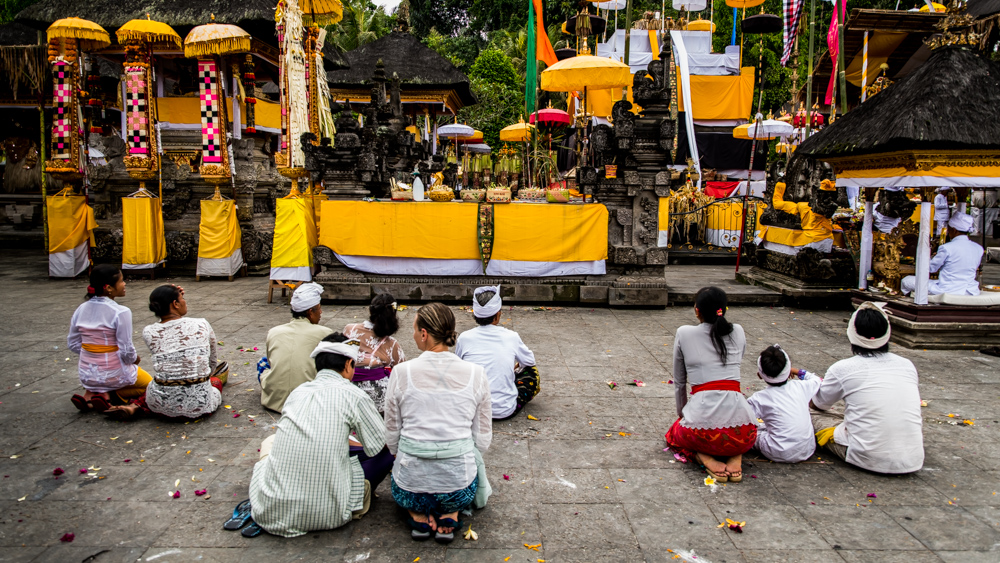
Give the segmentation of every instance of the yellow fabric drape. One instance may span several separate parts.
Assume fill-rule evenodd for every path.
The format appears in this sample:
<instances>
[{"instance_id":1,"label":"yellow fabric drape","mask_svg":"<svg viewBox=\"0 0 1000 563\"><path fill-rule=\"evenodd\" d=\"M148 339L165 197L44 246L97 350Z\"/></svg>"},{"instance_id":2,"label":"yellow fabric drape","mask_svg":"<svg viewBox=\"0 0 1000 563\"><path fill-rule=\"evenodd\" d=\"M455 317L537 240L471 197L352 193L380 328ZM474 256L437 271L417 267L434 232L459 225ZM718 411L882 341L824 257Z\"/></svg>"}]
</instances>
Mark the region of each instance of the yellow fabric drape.
<instances>
[{"instance_id":1,"label":"yellow fabric drape","mask_svg":"<svg viewBox=\"0 0 1000 563\"><path fill-rule=\"evenodd\" d=\"M317 194L313 195L306 195L307 206L310 210L312 215L314 224L317 232L317 245L319 238L319 233L321 229L321 213L322 203L328 199L328 196L324 194Z\"/></svg>"},{"instance_id":2,"label":"yellow fabric drape","mask_svg":"<svg viewBox=\"0 0 1000 563\"><path fill-rule=\"evenodd\" d=\"M201 200L201 215L199 229L199 242L198 257L209 259L222 259L231 257L235 250L241 248L241 230L236 213L235 202L231 200L216 201L212 200Z\"/></svg>"},{"instance_id":3,"label":"yellow fabric drape","mask_svg":"<svg viewBox=\"0 0 1000 563\"><path fill-rule=\"evenodd\" d=\"M611 115L613 103L620 99L621 91L620 87L615 89L587 90L587 109L590 114L601 117L607 117ZM618 93L617 98L614 94L614 91Z\"/></svg>"},{"instance_id":4,"label":"yellow fabric drape","mask_svg":"<svg viewBox=\"0 0 1000 563\"><path fill-rule=\"evenodd\" d=\"M98 226L94 217L93 209L87 204L85 196L62 196L56 195L46 197L48 216L49 240L49 253L56 253L68 251L76 248L89 238L91 247L95 245L92 231Z\"/></svg>"},{"instance_id":5,"label":"yellow fabric drape","mask_svg":"<svg viewBox=\"0 0 1000 563\"><path fill-rule=\"evenodd\" d=\"M743 223L743 203L739 201L731 201L723 203L717 203L708 207L705 225L707 229L722 230L741 230ZM757 206L756 216L759 224L759 217L766 205L762 203L751 204Z\"/></svg>"},{"instance_id":6,"label":"yellow fabric drape","mask_svg":"<svg viewBox=\"0 0 1000 563\"><path fill-rule=\"evenodd\" d=\"M136 265L147 264L158 264L166 259L166 250L161 203L160 198L150 197L126 197L122 199L123 223L123 263Z\"/></svg>"},{"instance_id":7,"label":"yellow fabric drape","mask_svg":"<svg viewBox=\"0 0 1000 563\"><path fill-rule=\"evenodd\" d=\"M157 110L160 122L180 124L201 124L200 102L198 96L186 96L182 97L157 97ZM258 99L255 105L255 124L259 127L266 127L278 130L281 128L280 107L279 103ZM232 99L227 97L227 115L231 122L233 117L232 106ZM244 124L242 116L246 115L245 103L241 102L241 128Z\"/></svg>"},{"instance_id":8,"label":"yellow fabric drape","mask_svg":"<svg viewBox=\"0 0 1000 563\"><path fill-rule=\"evenodd\" d=\"M669 227L669 197L660 197L658 201L658 231L667 231Z\"/></svg>"},{"instance_id":9,"label":"yellow fabric drape","mask_svg":"<svg viewBox=\"0 0 1000 563\"><path fill-rule=\"evenodd\" d=\"M317 237L315 223L305 198L290 199L286 198L278 198L276 202L276 215L271 263L271 268L291 268L312 266L312 247L317 245Z\"/></svg>"},{"instance_id":10,"label":"yellow fabric drape","mask_svg":"<svg viewBox=\"0 0 1000 563\"><path fill-rule=\"evenodd\" d=\"M343 255L402 257L440 259L481 259L477 240L478 205L461 203L373 202L337 200L322 202L320 243Z\"/></svg>"},{"instance_id":11,"label":"yellow fabric drape","mask_svg":"<svg viewBox=\"0 0 1000 563\"><path fill-rule=\"evenodd\" d=\"M653 60L659 60L659 54L660 50L658 45L657 30L648 30L648 34L650 42Z\"/></svg>"},{"instance_id":12,"label":"yellow fabric drape","mask_svg":"<svg viewBox=\"0 0 1000 563\"><path fill-rule=\"evenodd\" d=\"M754 67L742 67L740 76L710 76L694 75L690 76L692 98L697 100L693 112L693 118L700 120L745 119L750 116L754 87ZM682 91L678 86L678 110L683 112L685 107Z\"/></svg>"},{"instance_id":13,"label":"yellow fabric drape","mask_svg":"<svg viewBox=\"0 0 1000 563\"><path fill-rule=\"evenodd\" d=\"M833 238L833 227L831 219L813 212L807 201L798 203L785 201L783 197L787 185L782 182L778 182L775 187L773 198L773 205L778 210L799 215L802 229L796 230L777 227L765 227L761 235L765 241L791 246L803 246L807 244Z\"/></svg>"},{"instance_id":14,"label":"yellow fabric drape","mask_svg":"<svg viewBox=\"0 0 1000 563\"><path fill-rule=\"evenodd\" d=\"M881 72L880 65L886 62L891 55L908 35L907 33L874 31L868 41L868 58L866 86L871 85ZM859 52L851 61L846 68L846 75L847 81L856 86L861 86L862 80L863 54Z\"/></svg>"},{"instance_id":15,"label":"yellow fabric drape","mask_svg":"<svg viewBox=\"0 0 1000 563\"><path fill-rule=\"evenodd\" d=\"M922 176L948 178L966 178L995 177L1000 176L1000 166L965 166L959 167L937 166L928 170L909 170L903 167L860 170L849 170L837 174L838 178L885 178L909 176Z\"/></svg>"},{"instance_id":16,"label":"yellow fabric drape","mask_svg":"<svg viewBox=\"0 0 1000 563\"><path fill-rule=\"evenodd\" d=\"M496 260L551 262L592 261L607 259L608 211L604 205L541 205L516 204L512 205L495 205L494 210L494 244L491 259Z\"/></svg>"}]
</instances>

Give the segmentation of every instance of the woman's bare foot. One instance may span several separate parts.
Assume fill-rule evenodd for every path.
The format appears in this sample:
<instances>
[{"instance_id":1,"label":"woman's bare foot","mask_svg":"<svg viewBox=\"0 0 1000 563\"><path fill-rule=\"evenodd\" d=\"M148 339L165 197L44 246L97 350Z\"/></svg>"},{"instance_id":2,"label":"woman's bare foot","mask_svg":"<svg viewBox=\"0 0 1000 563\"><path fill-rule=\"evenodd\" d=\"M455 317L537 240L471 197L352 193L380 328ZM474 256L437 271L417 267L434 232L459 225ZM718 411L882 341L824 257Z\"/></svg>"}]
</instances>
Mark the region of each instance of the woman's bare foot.
<instances>
[{"instance_id":1,"label":"woman's bare foot","mask_svg":"<svg viewBox=\"0 0 1000 563\"><path fill-rule=\"evenodd\" d=\"M137 410L139 410L139 406L132 404L128 404L124 405L118 405L110 407L105 413L109 413L115 411L122 411L126 412L130 416L135 415Z\"/></svg>"},{"instance_id":2,"label":"woman's bare foot","mask_svg":"<svg viewBox=\"0 0 1000 563\"><path fill-rule=\"evenodd\" d=\"M413 512L412 511L408 511L411 517L415 522L422 523L428 523L432 530L437 531L437 527L433 517L431 516Z\"/></svg>"},{"instance_id":3,"label":"woman's bare foot","mask_svg":"<svg viewBox=\"0 0 1000 563\"><path fill-rule=\"evenodd\" d=\"M738 481L742 479L742 455L737 455L726 460L725 464L726 470L732 480Z\"/></svg>"},{"instance_id":4,"label":"woman's bare foot","mask_svg":"<svg viewBox=\"0 0 1000 563\"><path fill-rule=\"evenodd\" d=\"M457 522L458 520L458 512L442 515L441 518L446 518L451 519ZM436 531L443 534L446 534L454 531L454 528L448 527L449 528L442 527L438 527Z\"/></svg>"},{"instance_id":5,"label":"woman's bare foot","mask_svg":"<svg viewBox=\"0 0 1000 563\"><path fill-rule=\"evenodd\" d=\"M110 397L108 393L96 393L89 391L85 391L83 396L86 401L90 402L93 398L98 397L105 399L106 401L110 401Z\"/></svg>"},{"instance_id":6,"label":"woman's bare foot","mask_svg":"<svg viewBox=\"0 0 1000 563\"><path fill-rule=\"evenodd\" d=\"M696 456L697 461L701 463L707 469L716 475L721 477L729 475L726 464L709 455L698 452Z\"/></svg>"}]
</instances>

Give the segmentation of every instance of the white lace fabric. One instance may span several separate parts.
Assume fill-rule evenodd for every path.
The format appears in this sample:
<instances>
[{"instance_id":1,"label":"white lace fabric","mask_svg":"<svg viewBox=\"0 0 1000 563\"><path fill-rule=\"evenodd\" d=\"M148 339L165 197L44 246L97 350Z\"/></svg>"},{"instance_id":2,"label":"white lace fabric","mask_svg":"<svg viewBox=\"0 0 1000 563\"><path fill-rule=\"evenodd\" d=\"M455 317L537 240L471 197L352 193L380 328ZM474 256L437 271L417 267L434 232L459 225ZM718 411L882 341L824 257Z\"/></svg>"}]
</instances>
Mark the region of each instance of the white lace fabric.
<instances>
[{"instance_id":1,"label":"white lace fabric","mask_svg":"<svg viewBox=\"0 0 1000 563\"><path fill-rule=\"evenodd\" d=\"M84 388L91 392L100 393L114 391L134 384L137 376L137 367L134 362L138 357L132 341L132 317L130 309L106 297L94 297L79 306L73 314L67 340L68 348L73 352L80 355L78 370L80 381ZM118 351L107 353L93 353L82 349L83 343L97 345L118 346Z\"/></svg>"},{"instance_id":2,"label":"white lace fabric","mask_svg":"<svg viewBox=\"0 0 1000 563\"><path fill-rule=\"evenodd\" d=\"M147 405L152 411L166 416L193 418L214 412L221 403L221 393L207 381L195 384L170 386L157 384L155 380L166 381L208 376L216 364L216 337L208 321L204 319L186 317L162 323L156 323L146 326L143 331L143 337L152 354L155 373L153 382L147 387L146 396Z\"/></svg>"}]
</instances>

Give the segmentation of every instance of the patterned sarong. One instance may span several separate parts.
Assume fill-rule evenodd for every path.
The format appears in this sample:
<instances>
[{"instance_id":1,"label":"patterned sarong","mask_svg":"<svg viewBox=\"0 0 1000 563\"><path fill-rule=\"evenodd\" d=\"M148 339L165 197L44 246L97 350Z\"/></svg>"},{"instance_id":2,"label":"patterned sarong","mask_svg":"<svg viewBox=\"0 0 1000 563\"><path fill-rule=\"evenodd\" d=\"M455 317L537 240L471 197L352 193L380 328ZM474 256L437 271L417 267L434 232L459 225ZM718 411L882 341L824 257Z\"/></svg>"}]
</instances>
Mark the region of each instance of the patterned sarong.
<instances>
[{"instance_id":1,"label":"patterned sarong","mask_svg":"<svg viewBox=\"0 0 1000 563\"><path fill-rule=\"evenodd\" d=\"M667 444L672 450L694 460L694 453L698 452L708 455L720 457L730 457L746 453L754 446L757 434L757 428L753 423L737 427L713 429L702 429L688 428L681 425L680 417L671 427L665 435Z\"/></svg>"}]
</instances>

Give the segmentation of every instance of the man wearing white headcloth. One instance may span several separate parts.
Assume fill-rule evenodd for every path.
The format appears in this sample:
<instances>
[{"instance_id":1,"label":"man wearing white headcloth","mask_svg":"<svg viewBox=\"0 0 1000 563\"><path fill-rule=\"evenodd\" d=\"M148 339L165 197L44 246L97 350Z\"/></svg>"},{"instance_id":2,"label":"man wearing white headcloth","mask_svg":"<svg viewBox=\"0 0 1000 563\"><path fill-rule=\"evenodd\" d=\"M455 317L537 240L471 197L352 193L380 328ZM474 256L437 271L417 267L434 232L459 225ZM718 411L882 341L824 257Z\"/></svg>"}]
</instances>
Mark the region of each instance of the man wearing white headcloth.
<instances>
[{"instance_id":1,"label":"man wearing white headcloth","mask_svg":"<svg viewBox=\"0 0 1000 563\"><path fill-rule=\"evenodd\" d=\"M972 217L966 213L955 212L948 223L948 242L939 246L937 252L930 260L929 269L931 273L938 272L938 280L929 280L928 295L950 294L963 295L980 295L980 287L976 278L984 253L983 247L968 238L968 233L973 227ZM914 290L916 285L916 276L906 276L901 281L901 291L907 295Z\"/></svg>"},{"instance_id":2,"label":"man wearing white headcloth","mask_svg":"<svg viewBox=\"0 0 1000 563\"><path fill-rule=\"evenodd\" d=\"M231 529L247 526L241 534L252 537L264 531L286 537L294 537L313 531L337 528L363 515L369 510L372 493L391 470L393 459L385 444L385 428L382 417L369 396L351 383L359 345L338 332L319 342L307 357L319 371L316 378L297 387L288 397L275 434L265 439L260 448L260 461L255 465L249 488L249 501L238 506Z\"/></svg>"},{"instance_id":3,"label":"man wearing white headcloth","mask_svg":"<svg viewBox=\"0 0 1000 563\"><path fill-rule=\"evenodd\" d=\"M266 362L270 367L261 372L260 381L262 391L260 404L269 409L281 412L287 397L296 387L315 378L317 373L313 361L309 356L318 343L334 331L329 328L318 324L322 316L321 299L323 287L316 283L304 283L295 290L291 298L291 322L274 327L268 331L266 339Z\"/></svg>"},{"instance_id":4,"label":"man wearing white headcloth","mask_svg":"<svg viewBox=\"0 0 1000 563\"><path fill-rule=\"evenodd\" d=\"M489 381L494 421L507 419L518 413L539 391L539 377L533 353L523 342L518 333L500 326L502 303L499 286L487 286L475 289L473 300L473 312L477 327L462 333L457 340L455 354L460 358L484 367Z\"/></svg>"},{"instance_id":5,"label":"man wearing white headcloth","mask_svg":"<svg viewBox=\"0 0 1000 563\"><path fill-rule=\"evenodd\" d=\"M922 420L917 370L909 360L889 352L890 323L880 304L864 302L850 318L847 333L854 356L836 363L830 367L812 401L811 417L818 444L851 464L873 472L889 474L911 473L921 469L924 457L922 434ZM839 401L845 403L841 410Z\"/></svg>"}]
</instances>

